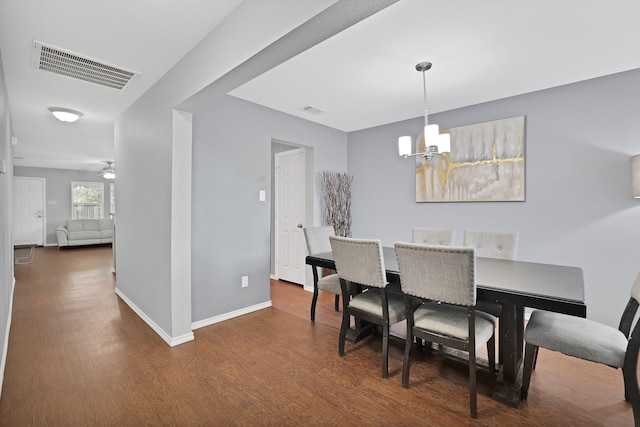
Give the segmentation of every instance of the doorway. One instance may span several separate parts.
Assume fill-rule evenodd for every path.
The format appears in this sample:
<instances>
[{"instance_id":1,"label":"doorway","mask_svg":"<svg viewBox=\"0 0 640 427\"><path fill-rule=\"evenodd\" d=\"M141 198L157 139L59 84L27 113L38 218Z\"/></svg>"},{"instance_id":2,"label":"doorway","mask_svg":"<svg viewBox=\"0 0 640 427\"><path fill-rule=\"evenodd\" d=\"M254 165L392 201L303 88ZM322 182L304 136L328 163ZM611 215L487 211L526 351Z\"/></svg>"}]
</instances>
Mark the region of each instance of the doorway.
<instances>
[{"instance_id":1,"label":"doorway","mask_svg":"<svg viewBox=\"0 0 640 427\"><path fill-rule=\"evenodd\" d=\"M303 230L306 218L305 197L306 179L305 162L305 151L302 147L275 154L275 269L276 276L280 279L304 285L305 281L305 264L304 259L306 255Z\"/></svg>"},{"instance_id":2,"label":"doorway","mask_svg":"<svg viewBox=\"0 0 640 427\"><path fill-rule=\"evenodd\" d=\"M13 216L14 246L27 245L32 245L43 246L45 242L45 208L46 180L42 178L14 177L14 203Z\"/></svg>"},{"instance_id":3,"label":"doorway","mask_svg":"<svg viewBox=\"0 0 640 427\"><path fill-rule=\"evenodd\" d=\"M278 280L276 273L276 245L277 235L276 231L275 208L277 204L275 184L276 174L275 158L276 154L299 149L303 149L305 156L305 172L303 192L303 197L305 205L305 216L302 221L303 226L310 226L314 224L314 220L317 208L314 201L315 187L316 186L314 162L314 149L313 147L272 138L271 143L271 175L270 220L271 262L270 273L271 279ZM300 257L303 267L305 273L303 282L300 282L306 291L313 292L313 279L311 269L304 264L306 255L306 243L303 236L301 243L302 247Z\"/></svg>"}]
</instances>

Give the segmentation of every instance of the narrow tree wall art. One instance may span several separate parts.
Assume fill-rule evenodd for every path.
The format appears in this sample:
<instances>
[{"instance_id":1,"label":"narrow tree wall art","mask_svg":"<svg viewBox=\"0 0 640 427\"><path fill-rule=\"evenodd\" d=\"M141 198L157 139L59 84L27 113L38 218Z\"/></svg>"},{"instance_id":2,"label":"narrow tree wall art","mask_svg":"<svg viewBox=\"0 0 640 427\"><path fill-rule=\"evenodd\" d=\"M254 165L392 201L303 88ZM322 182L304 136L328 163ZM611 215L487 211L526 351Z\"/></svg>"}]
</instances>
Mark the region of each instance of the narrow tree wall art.
<instances>
[{"instance_id":1,"label":"narrow tree wall art","mask_svg":"<svg viewBox=\"0 0 640 427\"><path fill-rule=\"evenodd\" d=\"M346 173L324 171L321 176L324 199L324 218L325 224L333 226L336 235L346 237L351 237L351 185L353 178Z\"/></svg>"}]
</instances>

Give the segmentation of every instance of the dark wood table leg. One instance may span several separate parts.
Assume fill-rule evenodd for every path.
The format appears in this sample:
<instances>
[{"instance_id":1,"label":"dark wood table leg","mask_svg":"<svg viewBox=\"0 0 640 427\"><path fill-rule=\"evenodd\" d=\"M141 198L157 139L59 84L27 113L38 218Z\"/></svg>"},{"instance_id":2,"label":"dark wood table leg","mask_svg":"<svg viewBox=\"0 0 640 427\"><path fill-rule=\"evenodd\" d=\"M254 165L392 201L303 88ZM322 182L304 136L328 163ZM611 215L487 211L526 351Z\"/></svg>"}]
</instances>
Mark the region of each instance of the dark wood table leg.
<instances>
[{"instance_id":1,"label":"dark wood table leg","mask_svg":"<svg viewBox=\"0 0 640 427\"><path fill-rule=\"evenodd\" d=\"M500 319L499 328L500 338L502 345L502 359L503 363L497 379L493 392L492 397L496 400L516 408L520 405L520 389L522 381L522 366L523 344L524 322L524 307L504 303L502 309L502 314Z\"/></svg>"},{"instance_id":2,"label":"dark wood table leg","mask_svg":"<svg viewBox=\"0 0 640 427\"><path fill-rule=\"evenodd\" d=\"M375 325L366 321L360 319L356 317L354 327L350 327L347 331L345 339L350 343L354 344L366 337L372 335L375 331Z\"/></svg>"},{"instance_id":3,"label":"dark wood table leg","mask_svg":"<svg viewBox=\"0 0 640 427\"><path fill-rule=\"evenodd\" d=\"M497 401L517 409L520 405L521 399L520 395L522 382L522 364L520 364L520 368L517 373L515 382L505 382L503 370L500 370L492 392L492 398Z\"/></svg>"},{"instance_id":4,"label":"dark wood table leg","mask_svg":"<svg viewBox=\"0 0 640 427\"><path fill-rule=\"evenodd\" d=\"M502 314L499 325L499 330L503 344L503 364L505 375L505 381L510 382L514 382L523 359L524 341L524 306L516 306L509 304L504 304L502 310Z\"/></svg>"},{"instance_id":5,"label":"dark wood table leg","mask_svg":"<svg viewBox=\"0 0 640 427\"><path fill-rule=\"evenodd\" d=\"M522 362L524 357L524 322L525 308L522 306L516 306L516 331L517 353L517 357L520 362Z\"/></svg>"}]
</instances>

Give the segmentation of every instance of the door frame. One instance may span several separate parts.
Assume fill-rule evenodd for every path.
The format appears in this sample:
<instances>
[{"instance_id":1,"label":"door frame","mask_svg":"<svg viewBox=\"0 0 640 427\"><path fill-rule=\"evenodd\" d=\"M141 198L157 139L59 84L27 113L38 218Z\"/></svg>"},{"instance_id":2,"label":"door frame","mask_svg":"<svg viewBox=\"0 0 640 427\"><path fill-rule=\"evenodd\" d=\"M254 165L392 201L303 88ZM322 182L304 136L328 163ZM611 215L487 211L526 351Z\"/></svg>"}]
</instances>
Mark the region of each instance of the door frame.
<instances>
[{"instance_id":1,"label":"door frame","mask_svg":"<svg viewBox=\"0 0 640 427\"><path fill-rule=\"evenodd\" d=\"M282 271L280 270L282 267L278 254L280 254L281 249L280 228L280 221L278 217L278 207L280 206L279 199L282 195L279 190L278 179L280 175L277 172L279 159L284 156L301 156L301 160L294 160L294 162L298 164L302 163L303 169L306 165L306 152L304 148L293 148L293 149L280 152L274 155L276 168L275 169L275 198L276 202L275 209L276 216L275 225L275 233L276 237L275 244L276 257L275 270L276 277L280 278ZM301 189L300 199L297 206L301 206L305 213L300 221L302 221L302 226L305 227L306 217L306 205L305 201L306 191L306 171L302 176L305 181L305 185ZM303 287L305 283L304 262L302 262L300 274L302 277L302 283ZM302 240L302 230L299 230L298 241ZM301 223L297 225L300 227ZM298 265L297 263L292 265Z\"/></svg>"},{"instance_id":2,"label":"door frame","mask_svg":"<svg viewBox=\"0 0 640 427\"><path fill-rule=\"evenodd\" d=\"M47 192L46 187L46 178L36 177L13 176L14 185L15 187L15 180L34 180L42 182L42 232L42 246L45 247L47 246L47 242L46 238L47 234L47 222L46 218L47 212L46 196ZM15 245L15 231L14 226L12 223L13 240L12 245L16 246ZM14 199L14 206L15 204L15 194L13 195ZM15 218L13 220L15 223Z\"/></svg>"},{"instance_id":3,"label":"door frame","mask_svg":"<svg viewBox=\"0 0 640 427\"><path fill-rule=\"evenodd\" d=\"M276 272L275 257L279 246L277 228L276 230L275 210L276 204L275 177L276 173L275 164L275 154L296 149L304 149L305 165L305 180L304 193L305 213L304 226L312 226L314 223L314 191L316 184L314 178L315 174L314 163L314 151L313 147L272 138L271 141L271 159L272 163L271 178L272 191L271 192L271 230L270 230L272 254L271 258L273 263L272 279L277 279ZM305 267L305 271L303 287L306 291L313 292L313 276L310 268ZM277 150L274 146L282 148L285 146L290 148Z\"/></svg>"}]
</instances>

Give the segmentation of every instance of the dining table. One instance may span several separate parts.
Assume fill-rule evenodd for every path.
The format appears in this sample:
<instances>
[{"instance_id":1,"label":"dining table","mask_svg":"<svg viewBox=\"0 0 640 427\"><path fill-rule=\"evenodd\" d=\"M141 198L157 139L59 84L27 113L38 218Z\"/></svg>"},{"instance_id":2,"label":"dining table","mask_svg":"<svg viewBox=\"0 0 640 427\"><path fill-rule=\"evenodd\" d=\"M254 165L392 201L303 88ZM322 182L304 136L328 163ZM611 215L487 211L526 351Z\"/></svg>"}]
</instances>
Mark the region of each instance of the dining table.
<instances>
[{"instance_id":1,"label":"dining table","mask_svg":"<svg viewBox=\"0 0 640 427\"><path fill-rule=\"evenodd\" d=\"M525 322L525 307L539 309L582 317L586 317L583 271L578 267L514 260L476 257L475 274L477 300L501 305L501 315L499 319L499 337L501 350L499 372L492 394L494 399L517 408L520 402L520 387L522 379L523 342ZM389 290L401 292L401 284L395 248L391 247L383 247L383 254ZM335 270L335 263L331 251L306 257L306 264L313 266Z\"/></svg>"}]
</instances>

